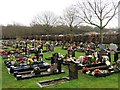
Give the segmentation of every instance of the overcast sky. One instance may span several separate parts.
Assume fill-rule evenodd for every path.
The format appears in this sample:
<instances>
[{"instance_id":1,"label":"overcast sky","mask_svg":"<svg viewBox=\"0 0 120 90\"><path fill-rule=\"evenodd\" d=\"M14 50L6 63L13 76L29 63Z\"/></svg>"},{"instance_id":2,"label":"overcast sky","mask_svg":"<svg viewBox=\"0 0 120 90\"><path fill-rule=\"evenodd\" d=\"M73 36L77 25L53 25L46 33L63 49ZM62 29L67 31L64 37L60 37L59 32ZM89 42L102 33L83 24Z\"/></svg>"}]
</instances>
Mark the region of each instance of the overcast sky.
<instances>
[{"instance_id":1,"label":"overcast sky","mask_svg":"<svg viewBox=\"0 0 120 90\"><path fill-rule=\"evenodd\" d=\"M33 17L37 14L43 11L52 11L57 15L62 15L64 9L68 7L72 4L76 4L76 3L81 0L0 0L0 25L5 25L15 23L13 22L19 23L25 25L29 25ZM107 27L111 28L113 27L117 27L118 25L117 18L112 21L111 22Z\"/></svg>"}]
</instances>

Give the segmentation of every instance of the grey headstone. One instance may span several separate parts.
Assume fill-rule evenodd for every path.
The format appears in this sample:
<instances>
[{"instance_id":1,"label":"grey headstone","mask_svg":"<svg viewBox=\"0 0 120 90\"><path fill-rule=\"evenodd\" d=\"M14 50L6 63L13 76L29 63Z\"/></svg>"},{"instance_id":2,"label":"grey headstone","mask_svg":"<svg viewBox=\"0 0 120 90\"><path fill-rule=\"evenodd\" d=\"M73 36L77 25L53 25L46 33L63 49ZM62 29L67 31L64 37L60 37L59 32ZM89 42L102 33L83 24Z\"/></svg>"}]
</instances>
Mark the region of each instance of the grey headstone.
<instances>
[{"instance_id":1,"label":"grey headstone","mask_svg":"<svg viewBox=\"0 0 120 90\"><path fill-rule=\"evenodd\" d=\"M104 44L99 44L98 47L103 50L106 49L106 45Z\"/></svg>"},{"instance_id":2,"label":"grey headstone","mask_svg":"<svg viewBox=\"0 0 120 90\"><path fill-rule=\"evenodd\" d=\"M74 79L78 79L78 63L76 63L71 61L70 63L69 61L69 76L70 80Z\"/></svg>"}]
</instances>

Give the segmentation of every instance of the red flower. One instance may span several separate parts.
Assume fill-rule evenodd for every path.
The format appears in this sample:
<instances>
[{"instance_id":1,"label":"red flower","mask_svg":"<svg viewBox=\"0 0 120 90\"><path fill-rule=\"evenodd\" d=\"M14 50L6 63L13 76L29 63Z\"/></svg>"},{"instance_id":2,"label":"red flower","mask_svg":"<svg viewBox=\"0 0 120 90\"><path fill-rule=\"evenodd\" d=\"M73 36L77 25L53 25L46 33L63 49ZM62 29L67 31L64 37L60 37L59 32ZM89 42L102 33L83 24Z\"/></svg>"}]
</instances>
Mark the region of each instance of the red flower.
<instances>
[{"instance_id":1,"label":"red flower","mask_svg":"<svg viewBox=\"0 0 120 90\"><path fill-rule=\"evenodd\" d=\"M84 66L83 71L88 71L89 70L86 66L85 68Z\"/></svg>"},{"instance_id":2,"label":"red flower","mask_svg":"<svg viewBox=\"0 0 120 90\"><path fill-rule=\"evenodd\" d=\"M24 59L22 58L18 58L19 61L22 61Z\"/></svg>"},{"instance_id":3,"label":"red flower","mask_svg":"<svg viewBox=\"0 0 120 90\"><path fill-rule=\"evenodd\" d=\"M36 59L36 56L32 56L33 59Z\"/></svg>"},{"instance_id":4,"label":"red flower","mask_svg":"<svg viewBox=\"0 0 120 90\"><path fill-rule=\"evenodd\" d=\"M88 61L88 57L86 56L83 57L83 61L84 63L87 59Z\"/></svg>"}]
</instances>

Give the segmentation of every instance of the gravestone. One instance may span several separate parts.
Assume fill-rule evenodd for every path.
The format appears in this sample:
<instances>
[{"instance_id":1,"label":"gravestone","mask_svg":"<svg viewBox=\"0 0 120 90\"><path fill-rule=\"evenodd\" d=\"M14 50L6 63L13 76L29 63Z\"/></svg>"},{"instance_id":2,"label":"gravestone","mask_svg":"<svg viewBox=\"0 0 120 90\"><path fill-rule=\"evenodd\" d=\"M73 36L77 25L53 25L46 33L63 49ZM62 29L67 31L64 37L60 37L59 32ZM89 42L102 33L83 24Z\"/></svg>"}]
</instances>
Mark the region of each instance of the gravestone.
<instances>
[{"instance_id":1,"label":"gravestone","mask_svg":"<svg viewBox=\"0 0 120 90\"><path fill-rule=\"evenodd\" d=\"M42 49L37 49L35 55L36 53L37 61L41 60L39 61L41 61L43 57Z\"/></svg>"},{"instance_id":2,"label":"gravestone","mask_svg":"<svg viewBox=\"0 0 120 90\"><path fill-rule=\"evenodd\" d=\"M15 48L18 49L18 42L17 40Z\"/></svg>"},{"instance_id":3,"label":"gravestone","mask_svg":"<svg viewBox=\"0 0 120 90\"><path fill-rule=\"evenodd\" d=\"M110 50L117 51L118 46L115 44L111 43L110 46Z\"/></svg>"},{"instance_id":4,"label":"gravestone","mask_svg":"<svg viewBox=\"0 0 120 90\"><path fill-rule=\"evenodd\" d=\"M112 53L108 52L109 61L111 62L111 54Z\"/></svg>"},{"instance_id":5,"label":"gravestone","mask_svg":"<svg viewBox=\"0 0 120 90\"><path fill-rule=\"evenodd\" d=\"M89 45L91 49L95 50L96 48L95 44L91 42Z\"/></svg>"},{"instance_id":6,"label":"gravestone","mask_svg":"<svg viewBox=\"0 0 120 90\"><path fill-rule=\"evenodd\" d=\"M61 57L60 58L58 53L54 53L53 56L54 62L57 63L57 68L59 73L61 73L61 65L63 61L63 60Z\"/></svg>"},{"instance_id":7,"label":"gravestone","mask_svg":"<svg viewBox=\"0 0 120 90\"><path fill-rule=\"evenodd\" d=\"M62 49L64 49L65 45L66 42L63 42L62 45Z\"/></svg>"},{"instance_id":8,"label":"gravestone","mask_svg":"<svg viewBox=\"0 0 120 90\"><path fill-rule=\"evenodd\" d=\"M119 69L120 71L120 58L117 62L117 66Z\"/></svg>"},{"instance_id":9,"label":"gravestone","mask_svg":"<svg viewBox=\"0 0 120 90\"><path fill-rule=\"evenodd\" d=\"M61 67L62 61L63 61L61 57L58 57L57 64L57 68L59 73L61 73Z\"/></svg>"},{"instance_id":10,"label":"gravestone","mask_svg":"<svg viewBox=\"0 0 120 90\"><path fill-rule=\"evenodd\" d=\"M61 56L60 58L58 53L54 53L52 57L51 58L51 64L54 64L53 68L54 66L54 69L57 69L59 74L60 73L62 72L61 68L62 69L61 65L63 61L62 57ZM53 70L52 67L51 70Z\"/></svg>"},{"instance_id":11,"label":"gravestone","mask_svg":"<svg viewBox=\"0 0 120 90\"><path fill-rule=\"evenodd\" d=\"M25 42L25 55L27 55L27 42Z\"/></svg>"},{"instance_id":12,"label":"gravestone","mask_svg":"<svg viewBox=\"0 0 120 90\"><path fill-rule=\"evenodd\" d=\"M50 45L50 51L53 52L54 52L54 47L53 43L51 44Z\"/></svg>"},{"instance_id":13,"label":"gravestone","mask_svg":"<svg viewBox=\"0 0 120 90\"><path fill-rule=\"evenodd\" d=\"M72 61L70 61L69 64L69 78L70 80L77 79L78 79L78 63L76 63Z\"/></svg>"},{"instance_id":14,"label":"gravestone","mask_svg":"<svg viewBox=\"0 0 120 90\"><path fill-rule=\"evenodd\" d=\"M116 62L120 57L120 52L115 52L114 55L114 62Z\"/></svg>"},{"instance_id":15,"label":"gravestone","mask_svg":"<svg viewBox=\"0 0 120 90\"><path fill-rule=\"evenodd\" d=\"M46 51L49 52L50 50L50 45L47 41L46 46Z\"/></svg>"},{"instance_id":16,"label":"gravestone","mask_svg":"<svg viewBox=\"0 0 120 90\"><path fill-rule=\"evenodd\" d=\"M38 50L38 54L41 55L43 54L43 45L39 45Z\"/></svg>"},{"instance_id":17,"label":"gravestone","mask_svg":"<svg viewBox=\"0 0 120 90\"><path fill-rule=\"evenodd\" d=\"M58 57L59 57L58 53L54 53L53 56L54 62L57 62Z\"/></svg>"},{"instance_id":18,"label":"gravestone","mask_svg":"<svg viewBox=\"0 0 120 90\"><path fill-rule=\"evenodd\" d=\"M71 57L69 56L75 57L75 50L73 48L72 50L68 50L68 56Z\"/></svg>"},{"instance_id":19,"label":"gravestone","mask_svg":"<svg viewBox=\"0 0 120 90\"><path fill-rule=\"evenodd\" d=\"M22 42L20 40L19 47L20 48L22 48Z\"/></svg>"},{"instance_id":20,"label":"gravestone","mask_svg":"<svg viewBox=\"0 0 120 90\"><path fill-rule=\"evenodd\" d=\"M98 47L102 50L106 49L106 45L104 44L98 44Z\"/></svg>"},{"instance_id":21,"label":"gravestone","mask_svg":"<svg viewBox=\"0 0 120 90\"><path fill-rule=\"evenodd\" d=\"M107 52L106 51L102 49L102 50L99 51L99 56L101 63L102 61L102 56L107 56Z\"/></svg>"},{"instance_id":22,"label":"gravestone","mask_svg":"<svg viewBox=\"0 0 120 90\"><path fill-rule=\"evenodd\" d=\"M32 47L35 47L35 42L36 42L34 38L32 41Z\"/></svg>"},{"instance_id":23,"label":"gravestone","mask_svg":"<svg viewBox=\"0 0 120 90\"><path fill-rule=\"evenodd\" d=\"M33 70L35 74L36 75L40 75L40 67L36 67L38 66L34 67L34 70Z\"/></svg>"},{"instance_id":24,"label":"gravestone","mask_svg":"<svg viewBox=\"0 0 120 90\"><path fill-rule=\"evenodd\" d=\"M27 51L27 55L30 55L30 51L28 47Z\"/></svg>"}]
</instances>

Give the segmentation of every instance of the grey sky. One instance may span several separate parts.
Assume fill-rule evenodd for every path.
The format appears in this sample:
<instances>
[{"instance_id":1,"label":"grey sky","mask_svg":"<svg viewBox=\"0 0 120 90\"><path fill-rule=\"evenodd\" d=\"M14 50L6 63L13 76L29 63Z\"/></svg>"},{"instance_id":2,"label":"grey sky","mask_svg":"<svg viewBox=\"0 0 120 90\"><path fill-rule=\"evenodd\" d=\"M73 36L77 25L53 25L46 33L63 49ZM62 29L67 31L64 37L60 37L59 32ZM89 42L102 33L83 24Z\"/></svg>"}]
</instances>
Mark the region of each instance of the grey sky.
<instances>
[{"instance_id":1,"label":"grey sky","mask_svg":"<svg viewBox=\"0 0 120 90\"><path fill-rule=\"evenodd\" d=\"M19 23L25 25L29 25L33 17L37 14L43 11L52 11L57 15L62 15L64 9L68 7L72 4L76 4L76 3L81 0L0 0L0 25L5 25L15 23L13 22ZM117 27L118 25L118 20L116 16L115 20L114 18L107 27L111 28L113 27Z\"/></svg>"}]
</instances>

